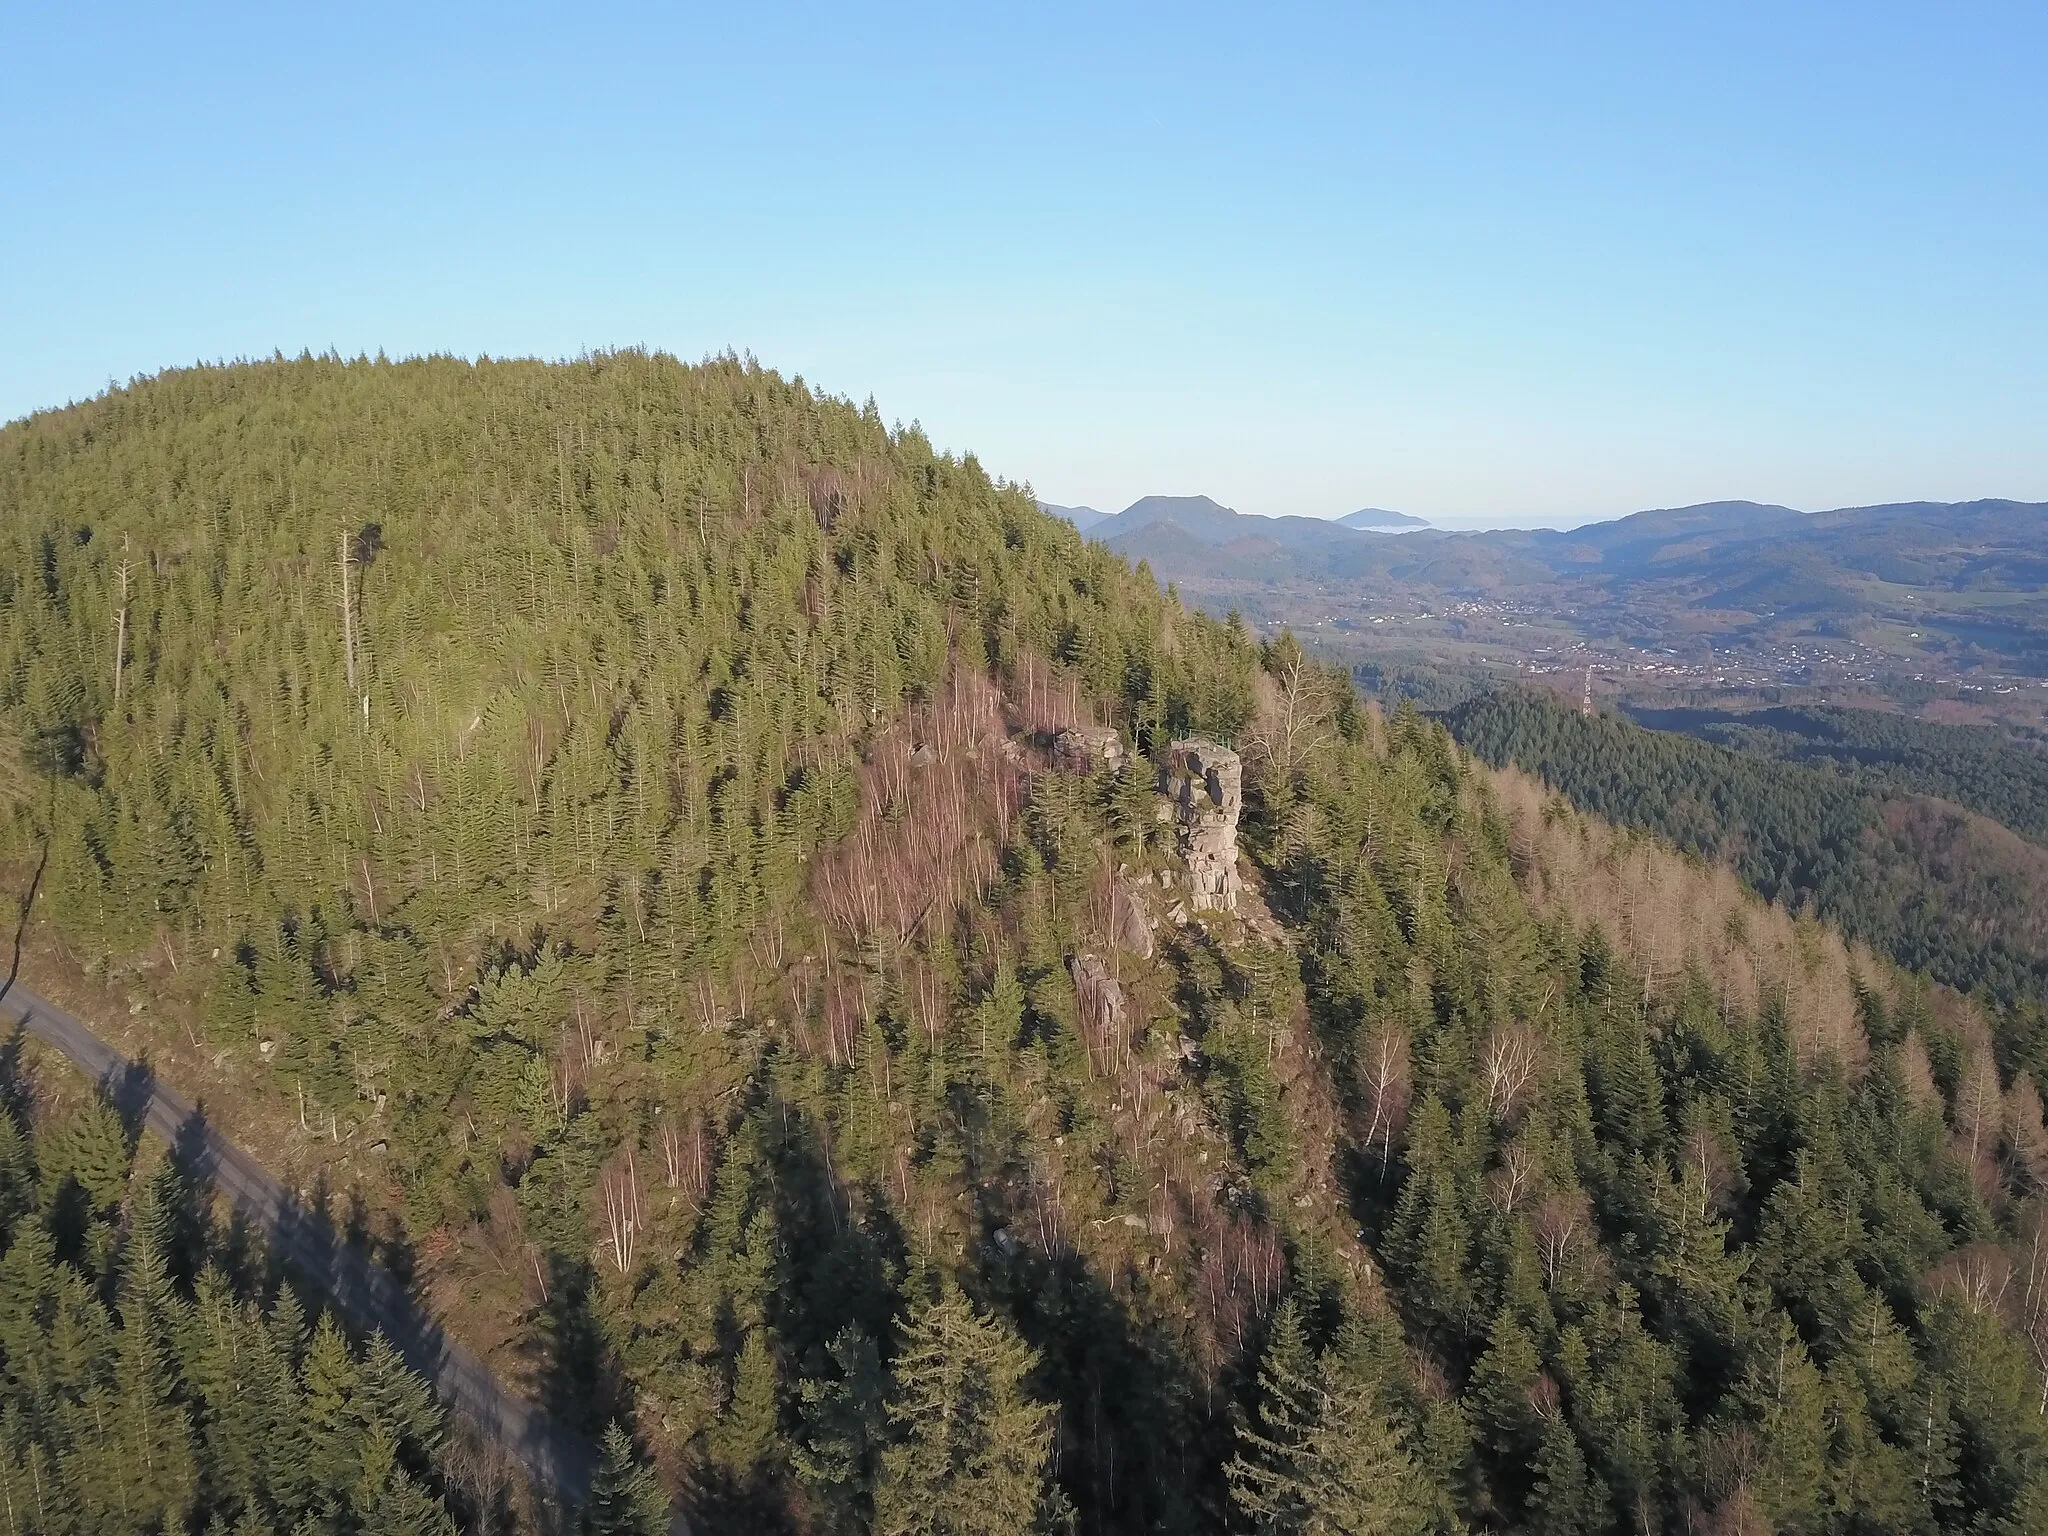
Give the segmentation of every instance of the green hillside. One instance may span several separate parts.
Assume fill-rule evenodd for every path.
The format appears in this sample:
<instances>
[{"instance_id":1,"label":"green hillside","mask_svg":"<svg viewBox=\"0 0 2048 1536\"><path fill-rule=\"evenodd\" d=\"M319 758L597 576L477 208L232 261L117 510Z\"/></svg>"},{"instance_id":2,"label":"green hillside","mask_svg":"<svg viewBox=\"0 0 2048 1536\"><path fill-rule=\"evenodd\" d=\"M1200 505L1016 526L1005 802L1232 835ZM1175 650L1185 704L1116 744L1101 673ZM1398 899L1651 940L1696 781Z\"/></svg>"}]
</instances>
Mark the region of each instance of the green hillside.
<instances>
[{"instance_id":1,"label":"green hillside","mask_svg":"<svg viewBox=\"0 0 2048 1536\"><path fill-rule=\"evenodd\" d=\"M1506 689L1458 705L1444 717L1459 741L1491 763L1516 763L1594 814L1656 834L1706 858L1726 860L1765 898L1811 909L1904 964L1962 991L1982 991L2007 1005L2008 1054L2048 1066L2041 1007L2048 998L2048 852L1988 818L2000 815L2031 834L2041 825L2048 782L2033 754L1986 731L1966 732L1852 710L1777 710L1704 723L1705 711L1645 712L1646 721L1689 727L1705 740L1604 714L1586 717L1551 692Z\"/></svg>"},{"instance_id":2,"label":"green hillside","mask_svg":"<svg viewBox=\"0 0 2048 1536\"><path fill-rule=\"evenodd\" d=\"M28 961L95 998L126 997L162 1068L304 1180L355 1191L462 1335L589 1430L616 1419L700 1532L2039 1530L2048 1511L2048 1267L2040 1266L2048 1134L2027 1062L1997 1057L1977 1011L1734 891L1732 880L1489 773L1410 707L1386 718L1296 648L1197 616L972 462L751 365L617 354L565 364L298 360L172 373L0 431L0 727L6 869L29 904ZM1244 770L1237 909L1201 908L1190 811L1225 822L1223 778L1157 791L1190 735L1235 746ZM1060 730L1110 722L1129 759L1094 767ZM0 1277L56 1219L21 1204ZM1801 802L1855 832L1861 800Z\"/></svg>"},{"instance_id":3,"label":"green hillside","mask_svg":"<svg viewBox=\"0 0 2048 1536\"><path fill-rule=\"evenodd\" d=\"M1992 727L1940 724L1906 715L1837 706L1776 706L1743 711L1645 707L1630 708L1631 717L1648 728L1686 733L1740 751L1839 772L1878 792L1933 795L2002 823L2034 842L2048 843L2048 753Z\"/></svg>"}]
</instances>

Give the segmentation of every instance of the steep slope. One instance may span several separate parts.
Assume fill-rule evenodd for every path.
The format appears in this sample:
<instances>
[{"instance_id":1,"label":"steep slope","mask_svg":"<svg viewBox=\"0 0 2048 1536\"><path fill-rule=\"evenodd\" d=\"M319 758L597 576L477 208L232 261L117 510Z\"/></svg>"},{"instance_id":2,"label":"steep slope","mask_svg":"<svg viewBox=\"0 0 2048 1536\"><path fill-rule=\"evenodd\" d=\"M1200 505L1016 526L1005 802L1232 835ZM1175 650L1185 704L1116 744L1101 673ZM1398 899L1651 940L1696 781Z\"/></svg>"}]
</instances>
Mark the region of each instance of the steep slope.
<instances>
[{"instance_id":1,"label":"steep slope","mask_svg":"<svg viewBox=\"0 0 2048 1536\"><path fill-rule=\"evenodd\" d=\"M1620 837L1517 778L1493 776L1412 710L1384 720L1294 647L1196 617L971 462L751 367L621 355L562 365L299 361L172 374L0 433L7 866L32 899L29 963L119 1007L188 1094L220 1089L300 1182L358 1189L468 1335L588 1427L624 1420L706 1531L911 1529L927 1517L995 1532L1285 1529L1311 1506L1357 1529L1566 1531L1723 1525L2024 1528L2048 1496L2034 1344L2048 1342L2048 1271L2027 1267L2048 1140L2030 1075L1997 1061L1980 1017L1648 840Z\"/></svg>"},{"instance_id":2,"label":"steep slope","mask_svg":"<svg viewBox=\"0 0 2048 1536\"><path fill-rule=\"evenodd\" d=\"M1585 717L1554 694L1535 689L1483 695L1448 712L1447 723L1460 740L1489 763L1516 763L1597 815L1671 839L1702 856L1729 861L1746 882L1772 899L1812 908L1894 959L1962 990L1985 989L2008 1004L2027 1003L2010 1027L2031 1039L2039 1030L2032 1017L2048 995L2048 934L2039 903L2048 886L2048 852L1982 815L1914 790L1949 785L1982 804L2031 800L2031 764L2011 763L2007 775L1988 774L1980 761L1938 765L1910 757L1890 773L1838 773L1639 726L1607 714ZM1895 733L1925 744L1926 730Z\"/></svg>"}]
</instances>

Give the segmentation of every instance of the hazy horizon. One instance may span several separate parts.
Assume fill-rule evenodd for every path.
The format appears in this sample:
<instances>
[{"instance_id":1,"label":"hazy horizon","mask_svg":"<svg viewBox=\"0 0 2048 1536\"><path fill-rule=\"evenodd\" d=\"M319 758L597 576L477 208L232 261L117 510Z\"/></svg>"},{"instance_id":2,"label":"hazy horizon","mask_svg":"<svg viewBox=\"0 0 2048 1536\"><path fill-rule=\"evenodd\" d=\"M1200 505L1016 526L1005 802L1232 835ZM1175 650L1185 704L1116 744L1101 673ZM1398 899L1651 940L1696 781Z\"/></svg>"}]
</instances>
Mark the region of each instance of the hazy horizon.
<instances>
[{"instance_id":1,"label":"hazy horizon","mask_svg":"<svg viewBox=\"0 0 2048 1536\"><path fill-rule=\"evenodd\" d=\"M1573 523L1743 493L1800 507L2048 494L2047 94L2036 89L2048 13L2031 6L1919 13L1830 6L1752 13L1715 7L1487 13L1059 7L1014 14L925 10L546 13L373 7L346 12L25 11L0 66L0 121L14 146L15 219L0 230L0 418L14 418L189 359L318 351L562 356L638 344L691 359L732 349L881 410L1056 502L1126 502L1158 484L1195 485L1228 505L1323 516L1369 501L1447 525Z\"/></svg>"}]
</instances>

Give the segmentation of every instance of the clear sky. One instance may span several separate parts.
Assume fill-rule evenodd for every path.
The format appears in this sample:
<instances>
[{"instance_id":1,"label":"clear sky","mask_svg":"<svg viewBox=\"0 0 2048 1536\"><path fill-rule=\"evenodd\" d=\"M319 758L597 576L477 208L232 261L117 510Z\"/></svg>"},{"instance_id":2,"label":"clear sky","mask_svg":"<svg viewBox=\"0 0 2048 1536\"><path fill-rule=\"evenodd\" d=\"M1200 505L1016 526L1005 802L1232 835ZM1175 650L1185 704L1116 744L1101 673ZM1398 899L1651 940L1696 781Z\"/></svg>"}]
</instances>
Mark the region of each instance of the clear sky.
<instances>
[{"instance_id":1,"label":"clear sky","mask_svg":"<svg viewBox=\"0 0 2048 1536\"><path fill-rule=\"evenodd\" d=\"M1050 500L1116 509L1141 494L1205 492L1246 511L1336 514L1367 503L1457 522L1572 520L1728 496L1814 507L1901 498L2048 497L2048 4L1828 5L855 6L81 6L0 1L0 419L171 364L284 349L561 355L637 343L695 357L730 347L910 421Z\"/></svg>"}]
</instances>

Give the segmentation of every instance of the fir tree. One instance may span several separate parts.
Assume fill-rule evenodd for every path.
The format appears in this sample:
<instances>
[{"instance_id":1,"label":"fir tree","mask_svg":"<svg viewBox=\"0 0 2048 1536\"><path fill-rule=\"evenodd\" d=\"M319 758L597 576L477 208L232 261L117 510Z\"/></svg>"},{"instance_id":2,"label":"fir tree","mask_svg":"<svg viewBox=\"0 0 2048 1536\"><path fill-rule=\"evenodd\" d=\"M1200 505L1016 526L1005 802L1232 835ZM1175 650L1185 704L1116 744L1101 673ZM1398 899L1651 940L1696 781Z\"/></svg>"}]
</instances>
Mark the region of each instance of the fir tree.
<instances>
[{"instance_id":1,"label":"fir tree","mask_svg":"<svg viewBox=\"0 0 2048 1536\"><path fill-rule=\"evenodd\" d=\"M1377 1382L1364 1373L1366 1351L1341 1345L1319 1358L1309 1347L1292 1297L1277 1309L1260 1368L1257 1422L1240 1427L1237 1452L1226 1469L1234 1508L1260 1536L1407 1536L1427 1530L1428 1516L1415 1465L1383 1408Z\"/></svg>"}]
</instances>

